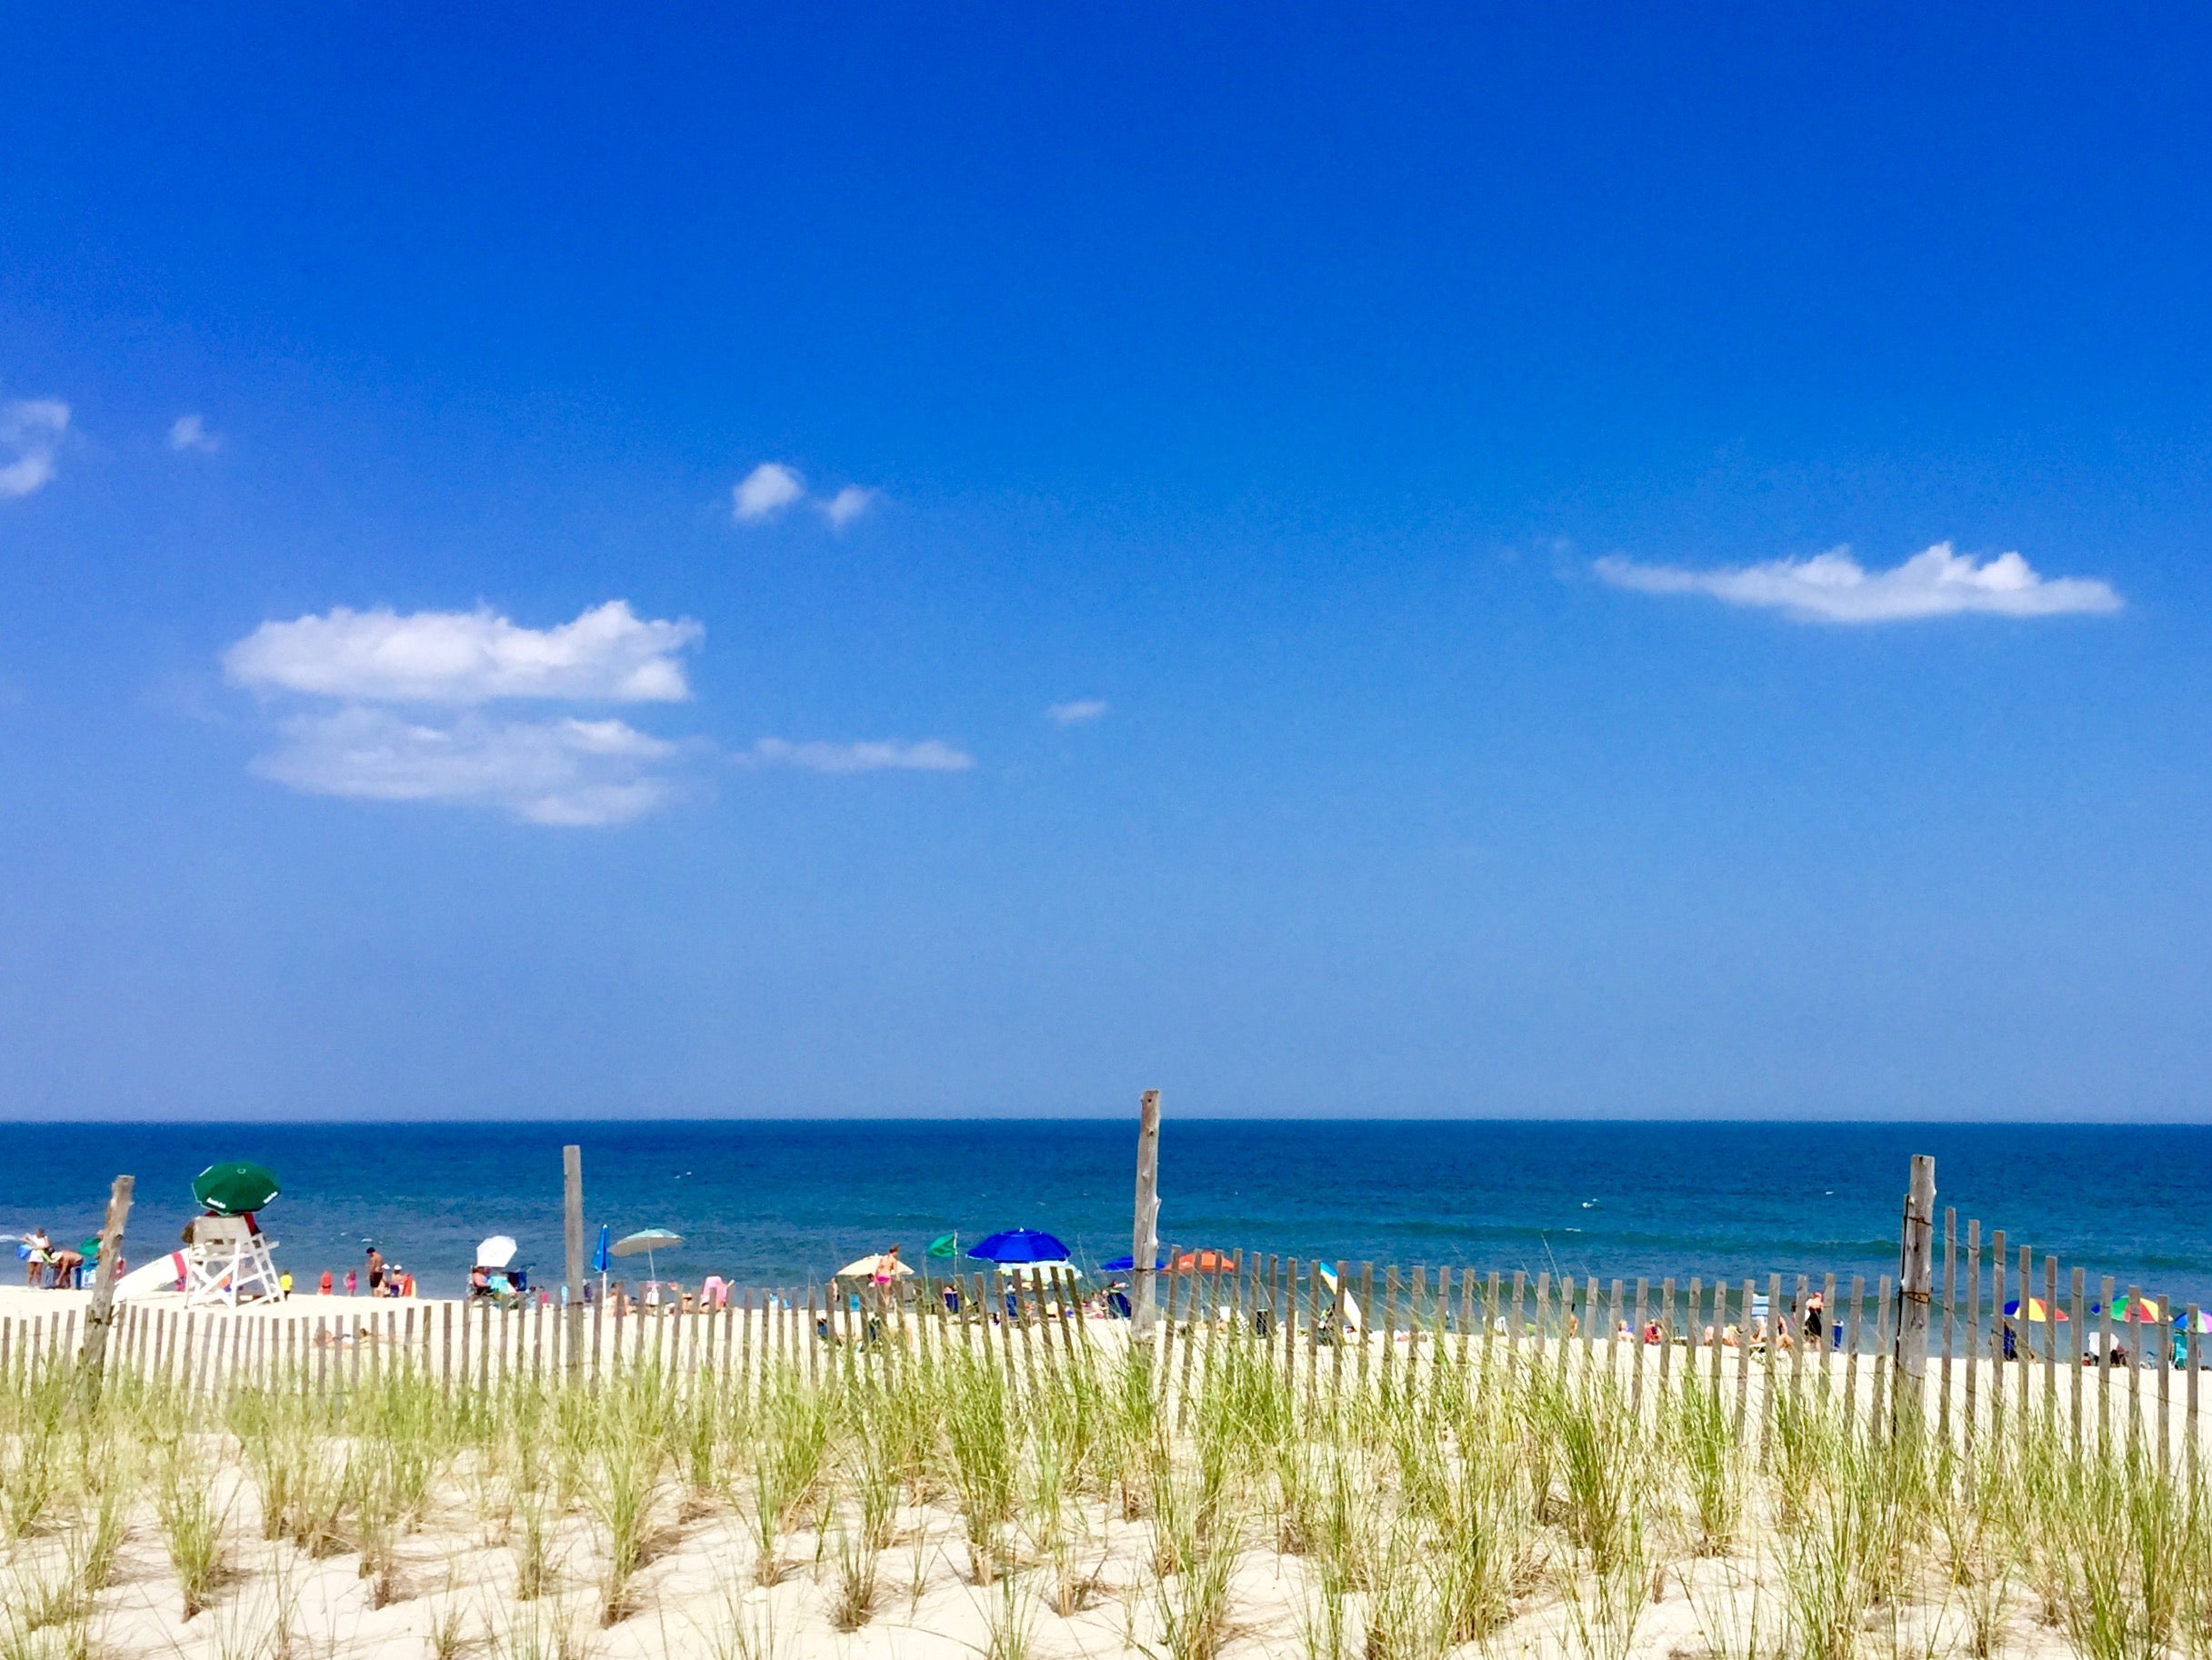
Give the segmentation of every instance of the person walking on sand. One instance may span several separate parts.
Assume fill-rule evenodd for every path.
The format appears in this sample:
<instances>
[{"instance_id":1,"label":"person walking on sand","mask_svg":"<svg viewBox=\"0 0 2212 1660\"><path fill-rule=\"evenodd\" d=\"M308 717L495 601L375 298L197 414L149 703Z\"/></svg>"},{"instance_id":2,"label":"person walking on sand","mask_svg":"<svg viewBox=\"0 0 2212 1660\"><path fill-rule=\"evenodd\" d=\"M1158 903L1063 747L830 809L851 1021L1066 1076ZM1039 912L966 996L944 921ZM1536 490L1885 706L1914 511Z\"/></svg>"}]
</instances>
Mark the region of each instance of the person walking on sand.
<instances>
[{"instance_id":1,"label":"person walking on sand","mask_svg":"<svg viewBox=\"0 0 2212 1660\"><path fill-rule=\"evenodd\" d=\"M365 1254L366 1275L369 1295L375 1297L382 1295L385 1273L385 1260L376 1247L372 1245L366 1247Z\"/></svg>"},{"instance_id":2,"label":"person walking on sand","mask_svg":"<svg viewBox=\"0 0 2212 1660\"><path fill-rule=\"evenodd\" d=\"M23 1245L27 1266L26 1285L31 1288L40 1288L44 1270L51 1257L51 1240L43 1227L35 1227L24 1236Z\"/></svg>"}]
</instances>

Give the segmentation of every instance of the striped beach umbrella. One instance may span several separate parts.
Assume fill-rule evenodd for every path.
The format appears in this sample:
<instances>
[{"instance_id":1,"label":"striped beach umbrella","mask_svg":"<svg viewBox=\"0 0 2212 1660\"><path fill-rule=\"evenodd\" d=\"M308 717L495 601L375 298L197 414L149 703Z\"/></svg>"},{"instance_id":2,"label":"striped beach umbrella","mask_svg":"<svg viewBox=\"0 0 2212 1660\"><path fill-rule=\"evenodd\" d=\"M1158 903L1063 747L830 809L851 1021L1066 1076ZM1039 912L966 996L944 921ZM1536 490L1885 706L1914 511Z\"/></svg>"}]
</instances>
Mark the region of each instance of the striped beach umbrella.
<instances>
[{"instance_id":1,"label":"striped beach umbrella","mask_svg":"<svg viewBox=\"0 0 2212 1660\"><path fill-rule=\"evenodd\" d=\"M2031 1323L2047 1323L2054 1319L2059 1322L2068 1322L2069 1316L2063 1308L2053 1312L2041 1298L2031 1297L2027 1300L2027 1313L2023 1315L2021 1301L2015 1299L2005 1304L2004 1314L2007 1318L2023 1319Z\"/></svg>"},{"instance_id":2,"label":"striped beach umbrella","mask_svg":"<svg viewBox=\"0 0 2212 1660\"><path fill-rule=\"evenodd\" d=\"M2117 1323L2165 1324L2166 1315L2161 1305L2155 1299L2139 1295L2131 1297L2123 1295L2115 1298L2111 1306L2111 1317Z\"/></svg>"}]
</instances>

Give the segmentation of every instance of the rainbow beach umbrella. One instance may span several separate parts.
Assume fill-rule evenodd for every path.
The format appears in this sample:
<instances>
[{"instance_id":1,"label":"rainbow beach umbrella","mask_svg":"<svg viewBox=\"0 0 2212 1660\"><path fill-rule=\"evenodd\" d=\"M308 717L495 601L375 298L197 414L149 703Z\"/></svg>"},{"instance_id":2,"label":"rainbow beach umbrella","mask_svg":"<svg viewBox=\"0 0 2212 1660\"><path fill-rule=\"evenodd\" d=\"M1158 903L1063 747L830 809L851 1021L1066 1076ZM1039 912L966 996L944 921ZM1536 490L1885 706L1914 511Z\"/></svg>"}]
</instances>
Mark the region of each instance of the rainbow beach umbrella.
<instances>
[{"instance_id":1,"label":"rainbow beach umbrella","mask_svg":"<svg viewBox=\"0 0 2212 1660\"><path fill-rule=\"evenodd\" d=\"M2199 1334L2212 1334L2212 1309L2200 1308L2197 1312L2195 1325L2191 1326L2189 1312L2185 1309L2176 1313L2173 1318L2173 1323L2177 1331L2193 1331Z\"/></svg>"},{"instance_id":2,"label":"rainbow beach umbrella","mask_svg":"<svg viewBox=\"0 0 2212 1660\"><path fill-rule=\"evenodd\" d=\"M2030 1323L2067 1322L2069 1317L2063 1308L2052 1311L2043 1299L2032 1297L2027 1299L2027 1312L2023 1315L2021 1302L2017 1299L2006 1303L2003 1313L2007 1318L2023 1320Z\"/></svg>"},{"instance_id":3,"label":"rainbow beach umbrella","mask_svg":"<svg viewBox=\"0 0 2212 1660\"><path fill-rule=\"evenodd\" d=\"M2157 1300L2139 1295L2132 1296L2122 1295L2115 1298L2111 1306L2111 1318L2117 1323L2165 1324L2167 1315Z\"/></svg>"}]
</instances>

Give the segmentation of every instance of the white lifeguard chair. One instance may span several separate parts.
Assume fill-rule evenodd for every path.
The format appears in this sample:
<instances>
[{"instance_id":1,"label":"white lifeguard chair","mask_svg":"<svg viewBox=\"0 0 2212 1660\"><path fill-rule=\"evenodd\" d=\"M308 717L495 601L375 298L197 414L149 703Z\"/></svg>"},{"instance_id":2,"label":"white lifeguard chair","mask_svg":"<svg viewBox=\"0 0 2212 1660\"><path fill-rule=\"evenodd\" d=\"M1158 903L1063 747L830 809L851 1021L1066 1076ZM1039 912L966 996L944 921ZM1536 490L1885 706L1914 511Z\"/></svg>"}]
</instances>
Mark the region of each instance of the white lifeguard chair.
<instances>
[{"instance_id":1,"label":"white lifeguard chair","mask_svg":"<svg viewBox=\"0 0 2212 1660\"><path fill-rule=\"evenodd\" d=\"M281 1298L282 1289L271 1253L271 1241L243 1215L205 1215L193 1222L191 1245L184 1254L186 1273L185 1297L187 1305L223 1306Z\"/></svg>"}]
</instances>

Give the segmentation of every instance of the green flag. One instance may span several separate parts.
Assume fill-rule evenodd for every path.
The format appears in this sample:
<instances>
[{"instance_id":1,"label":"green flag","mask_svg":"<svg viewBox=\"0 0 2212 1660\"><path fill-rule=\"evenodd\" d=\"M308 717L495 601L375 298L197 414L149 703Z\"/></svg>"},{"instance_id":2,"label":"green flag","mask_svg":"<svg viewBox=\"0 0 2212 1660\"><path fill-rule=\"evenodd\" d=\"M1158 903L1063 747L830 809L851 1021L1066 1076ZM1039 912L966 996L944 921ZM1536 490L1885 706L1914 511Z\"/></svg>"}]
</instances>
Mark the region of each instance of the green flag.
<instances>
[{"instance_id":1,"label":"green flag","mask_svg":"<svg viewBox=\"0 0 2212 1660\"><path fill-rule=\"evenodd\" d=\"M948 1259L957 1256L957 1233L948 1232L938 1236L930 1243L926 1253L931 1258Z\"/></svg>"}]
</instances>

